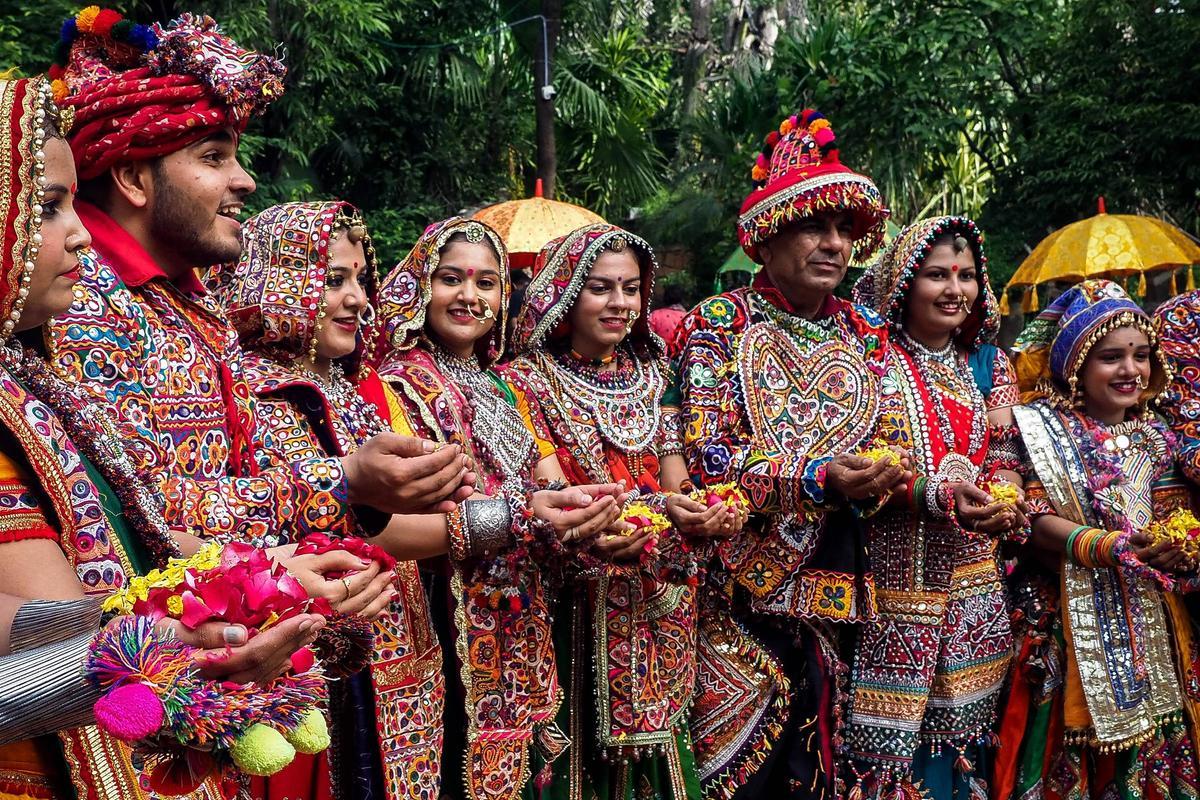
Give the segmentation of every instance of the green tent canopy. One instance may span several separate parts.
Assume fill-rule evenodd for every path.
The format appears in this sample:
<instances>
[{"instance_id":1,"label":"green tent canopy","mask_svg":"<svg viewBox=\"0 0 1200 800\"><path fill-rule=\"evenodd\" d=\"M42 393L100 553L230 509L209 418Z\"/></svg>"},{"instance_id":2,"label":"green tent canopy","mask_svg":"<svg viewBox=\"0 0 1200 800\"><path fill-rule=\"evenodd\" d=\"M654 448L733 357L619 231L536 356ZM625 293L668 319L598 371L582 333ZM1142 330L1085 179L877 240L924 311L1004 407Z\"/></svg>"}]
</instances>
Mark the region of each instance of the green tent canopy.
<instances>
[{"instance_id":1,"label":"green tent canopy","mask_svg":"<svg viewBox=\"0 0 1200 800\"><path fill-rule=\"evenodd\" d=\"M718 275L733 272L747 272L755 275L761 269L761 265L751 260L746 254L739 245L718 270Z\"/></svg>"}]
</instances>

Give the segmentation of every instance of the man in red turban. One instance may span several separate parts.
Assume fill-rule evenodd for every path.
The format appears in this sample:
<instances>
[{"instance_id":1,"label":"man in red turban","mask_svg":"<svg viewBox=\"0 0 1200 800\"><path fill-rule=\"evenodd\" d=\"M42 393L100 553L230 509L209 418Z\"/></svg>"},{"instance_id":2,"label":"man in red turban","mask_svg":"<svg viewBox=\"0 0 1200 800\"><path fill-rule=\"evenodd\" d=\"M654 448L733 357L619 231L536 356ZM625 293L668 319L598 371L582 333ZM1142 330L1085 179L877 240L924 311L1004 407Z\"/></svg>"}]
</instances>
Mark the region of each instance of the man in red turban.
<instances>
[{"instance_id":1,"label":"man in red turban","mask_svg":"<svg viewBox=\"0 0 1200 800\"><path fill-rule=\"evenodd\" d=\"M751 285L710 298L685 315L678 334L685 450L691 472L704 484L738 483L755 513L744 531L720 545L720 557L708 573L709 584L722 590L706 592L698 638L698 685L691 718L697 767L705 797L793 799L847 797L855 777L838 773L836 755L840 745L841 677L846 671L845 630L876 615L874 590L856 520L913 479L905 458L871 460L855 455L875 441L885 410L882 389L889 351L885 324L875 313L834 296L853 254L865 259L879 246L888 213L874 182L841 163L831 122L810 108L786 119L769 135L752 171L754 188L743 203L736 231L748 257L764 266Z\"/></svg>"}]
</instances>

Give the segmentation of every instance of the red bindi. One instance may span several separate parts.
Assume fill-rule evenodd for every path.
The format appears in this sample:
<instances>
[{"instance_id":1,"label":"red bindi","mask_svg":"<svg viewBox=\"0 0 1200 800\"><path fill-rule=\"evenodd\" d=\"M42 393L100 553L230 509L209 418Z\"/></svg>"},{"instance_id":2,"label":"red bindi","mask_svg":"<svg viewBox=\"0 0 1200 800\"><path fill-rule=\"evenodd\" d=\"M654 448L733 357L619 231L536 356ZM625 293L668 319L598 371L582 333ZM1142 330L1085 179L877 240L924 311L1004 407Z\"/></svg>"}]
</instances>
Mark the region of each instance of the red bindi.
<instances>
[{"instance_id":1,"label":"red bindi","mask_svg":"<svg viewBox=\"0 0 1200 800\"><path fill-rule=\"evenodd\" d=\"M956 272L959 271L959 265L957 264L953 264L951 268L952 272Z\"/></svg>"},{"instance_id":2,"label":"red bindi","mask_svg":"<svg viewBox=\"0 0 1200 800\"><path fill-rule=\"evenodd\" d=\"M467 268L467 274L468 278L473 276L475 271L473 268L469 268L468 270Z\"/></svg>"}]
</instances>

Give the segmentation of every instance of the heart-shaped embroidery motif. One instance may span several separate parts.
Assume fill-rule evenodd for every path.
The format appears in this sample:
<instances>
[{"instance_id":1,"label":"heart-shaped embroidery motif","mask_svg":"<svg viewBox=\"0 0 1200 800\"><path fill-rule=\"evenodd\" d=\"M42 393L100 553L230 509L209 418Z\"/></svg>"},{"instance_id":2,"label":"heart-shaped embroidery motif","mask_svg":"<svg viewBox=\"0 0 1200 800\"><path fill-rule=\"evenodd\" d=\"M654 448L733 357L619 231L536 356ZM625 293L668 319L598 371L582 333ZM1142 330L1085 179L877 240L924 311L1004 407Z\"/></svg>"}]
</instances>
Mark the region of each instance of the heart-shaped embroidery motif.
<instances>
[{"instance_id":1,"label":"heart-shaped embroidery motif","mask_svg":"<svg viewBox=\"0 0 1200 800\"><path fill-rule=\"evenodd\" d=\"M877 377L866 368L861 353L840 338L817 342L794 337L772 325L753 325L744 333L738 348L739 370L752 429L757 445L763 449L819 456L857 450L873 432L878 412L880 390Z\"/></svg>"}]
</instances>

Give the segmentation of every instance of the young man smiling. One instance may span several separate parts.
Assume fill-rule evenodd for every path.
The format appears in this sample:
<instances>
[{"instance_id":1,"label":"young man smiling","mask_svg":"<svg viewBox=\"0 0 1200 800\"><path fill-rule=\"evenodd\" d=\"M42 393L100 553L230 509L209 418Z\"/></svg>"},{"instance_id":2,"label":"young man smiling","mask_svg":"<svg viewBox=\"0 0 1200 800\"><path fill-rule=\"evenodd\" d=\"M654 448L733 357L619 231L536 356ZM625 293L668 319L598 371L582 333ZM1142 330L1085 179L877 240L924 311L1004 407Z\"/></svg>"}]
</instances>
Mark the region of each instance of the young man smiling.
<instances>
[{"instance_id":1,"label":"young man smiling","mask_svg":"<svg viewBox=\"0 0 1200 800\"><path fill-rule=\"evenodd\" d=\"M89 17L87 9L63 28L65 63L52 70L65 107L76 110L71 145L81 181L80 216L93 235L93 258L83 258L83 274L73 307L50 326L47 346L56 368L98 393L143 435L134 446L144 469L160 478L168 520L187 550L190 537L226 535L272 547L316 530L349 533L363 520L350 511L351 504L366 498L380 513L411 512L451 499L467 473L457 453L446 451L426 454L420 441L384 434L350 457L273 465L263 454L254 401L242 378L236 334L198 279L195 270L237 259L241 249L237 217L256 184L237 159L238 142L246 122L282 92L283 65L273 58L240 49L210 18L185 15L167 27L140 28L147 34L116 36L110 10Z\"/></svg>"}]
</instances>

